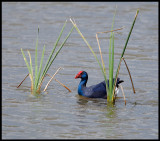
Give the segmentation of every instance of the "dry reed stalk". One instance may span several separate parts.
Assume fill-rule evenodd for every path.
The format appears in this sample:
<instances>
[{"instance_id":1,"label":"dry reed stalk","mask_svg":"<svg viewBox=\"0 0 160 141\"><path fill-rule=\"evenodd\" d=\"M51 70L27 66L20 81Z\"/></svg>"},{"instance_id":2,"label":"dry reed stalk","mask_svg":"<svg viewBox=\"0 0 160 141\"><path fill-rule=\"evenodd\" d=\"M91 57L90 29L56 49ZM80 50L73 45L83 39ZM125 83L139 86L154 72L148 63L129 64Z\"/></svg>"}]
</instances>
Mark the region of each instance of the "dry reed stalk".
<instances>
[{"instance_id":1,"label":"dry reed stalk","mask_svg":"<svg viewBox=\"0 0 160 141\"><path fill-rule=\"evenodd\" d=\"M49 84L53 79L56 74L57 74L60 69L63 69L61 68L62 67L58 68L54 75L53 75L45 87L43 91L47 91L46 90Z\"/></svg>"},{"instance_id":2,"label":"dry reed stalk","mask_svg":"<svg viewBox=\"0 0 160 141\"><path fill-rule=\"evenodd\" d=\"M23 79L21 83L20 81L20 84L16 87L19 88L24 81L29 75L29 72L24 79Z\"/></svg>"},{"instance_id":3,"label":"dry reed stalk","mask_svg":"<svg viewBox=\"0 0 160 141\"><path fill-rule=\"evenodd\" d=\"M115 83L113 91L113 96L114 94L116 85L119 72L122 60L123 57L122 57L119 64L118 68L117 77L115 79Z\"/></svg>"},{"instance_id":4,"label":"dry reed stalk","mask_svg":"<svg viewBox=\"0 0 160 141\"><path fill-rule=\"evenodd\" d=\"M33 92L33 79L30 73L29 75L31 82L31 92Z\"/></svg>"},{"instance_id":5,"label":"dry reed stalk","mask_svg":"<svg viewBox=\"0 0 160 141\"><path fill-rule=\"evenodd\" d=\"M99 50L101 57L102 64L103 68L103 71L106 72L105 69L105 64L104 63L102 54L100 45L97 33L96 32L96 37L99 49Z\"/></svg>"},{"instance_id":6,"label":"dry reed stalk","mask_svg":"<svg viewBox=\"0 0 160 141\"><path fill-rule=\"evenodd\" d=\"M58 83L64 87L70 92L72 91L66 86L57 80L58 79L53 78L54 80L58 82ZM47 75L51 77L53 77L49 75L49 74L45 74Z\"/></svg>"},{"instance_id":7,"label":"dry reed stalk","mask_svg":"<svg viewBox=\"0 0 160 141\"><path fill-rule=\"evenodd\" d=\"M29 74L31 81L31 91L33 91L34 87L33 72L32 63L31 55L29 51L27 51L30 59L30 68L31 74Z\"/></svg>"},{"instance_id":8,"label":"dry reed stalk","mask_svg":"<svg viewBox=\"0 0 160 141\"><path fill-rule=\"evenodd\" d=\"M124 58L122 57L123 60L125 64L128 71L128 75L129 74L132 85L133 90L134 94L136 93L135 90L134 86L130 72L126 62Z\"/></svg>"},{"instance_id":9,"label":"dry reed stalk","mask_svg":"<svg viewBox=\"0 0 160 141\"><path fill-rule=\"evenodd\" d=\"M64 87L70 92L72 91L66 86L60 82L56 79L52 78ZM22 82L20 82L20 84L16 87L19 88L24 81L29 75L29 73L28 73L25 78L24 78ZM53 77L49 75L49 74L45 74L47 75L51 77Z\"/></svg>"},{"instance_id":10,"label":"dry reed stalk","mask_svg":"<svg viewBox=\"0 0 160 141\"><path fill-rule=\"evenodd\" d=\"M119 85L120 87L124 98L125 104L126 106L126 101L125 96L122 85L120 83Z\"/></svg>"},{"instance_id":11,"label":"dry reed stalk","mask_svg":"<svg viewBox=\"0 0 160 141\"><path fill-rule=\"evenodd\" d=\"M113 30L109 31L99 32L96 33L107 33L115 31L121 30L126 27L124 25L123 27Z\"/></svg>"}]
</instances>

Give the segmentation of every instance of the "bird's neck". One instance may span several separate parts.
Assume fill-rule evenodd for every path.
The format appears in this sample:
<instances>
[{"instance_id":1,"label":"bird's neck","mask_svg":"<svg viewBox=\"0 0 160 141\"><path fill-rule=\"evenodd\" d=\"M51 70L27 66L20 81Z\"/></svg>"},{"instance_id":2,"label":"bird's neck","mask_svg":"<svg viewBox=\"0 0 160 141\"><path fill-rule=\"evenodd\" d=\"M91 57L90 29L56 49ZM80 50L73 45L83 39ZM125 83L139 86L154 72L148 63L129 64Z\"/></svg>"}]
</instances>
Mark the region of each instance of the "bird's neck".
<instances>
[{"instance_id":1,"label":"bird's neck","mask_svg":"<svg viewBox=\"0 0 160 141\"><path fill-rule=\"evenodd\" d=\"M89 79L81 79L81 80L78 87L78 93L83 96L84 94L83 95L83 90L86 86L87 80Z\"/></svg>"},{"instance_id":2,"label":"bird's neck","mask_svg":"<svg viewBox=\"0 0 160 141\"><path fill-rule=\"evenodd\" d=\"M86 84L88 80L88 78L82 79L84 78L82 78L79 85L86 86Z\"/></svg>"}]
</instances>

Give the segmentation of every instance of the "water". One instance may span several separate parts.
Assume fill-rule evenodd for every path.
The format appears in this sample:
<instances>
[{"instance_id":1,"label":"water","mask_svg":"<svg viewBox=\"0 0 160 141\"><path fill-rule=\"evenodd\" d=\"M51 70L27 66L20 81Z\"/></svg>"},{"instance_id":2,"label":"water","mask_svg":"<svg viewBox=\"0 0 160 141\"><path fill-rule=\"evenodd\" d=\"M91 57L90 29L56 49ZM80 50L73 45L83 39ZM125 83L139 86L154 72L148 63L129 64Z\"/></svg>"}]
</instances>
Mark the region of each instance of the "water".
<instances>
[{"instance_id":1,"label":"water","mask_svg":"<svg viewBox=\"0 0 160 141\"><path fill-rule=\"evenodd\" d=\"M5 139L158 139L158 3L154 2L138 2L134 3L130 2L126 3L122 2L117 3L111 2L51 2L30 2L3 2L2 5L2 138ZM137 9L139 8L140 11L136 22L124 56L130 69L137 94L133 94L131 83L126 69L123 62L122 64L119 77L124 80L123 86L126 97L127 104L125 107L121 90L114 106L109 106L105 99L88 99L78 96L77 91L77 87L80 81L74 79L75 75L81 70L88 71L89 77L88 86L104 80L98 65L90 51L75 29L64 47L49 70L48 74L53 74L60 67L65 68L56 75L56 79L68 86L72 91L71 93L54 81L51 82L45 94L38 97L31 96L30 91L30 82L29 77L18 90L16 87L23 79L28 72L20 50L22 47L27 56L27 49L31 52L32 57L34 60L34 51L36 40L38 24L40 29L39 42L38 50L40 55L44 44L46 45L45 60L46 60L51 50L53 45L57 38L62 26L66 19L68 20L63 37L68 33L72 26L69 20L70 17L74 18L79 28L96 52L98 52L98 48L95 36L96 32L111 30L110 29L116 3L118 7L115 22L115 29L124 26L126 28L115 33L115 55L115 67L117 66L121 52L128 34ZM109 34L99 34L101 47L104 54L105 63L108 63L107 58L108 54ZM42 87L44 89L45 83Z\"/></svg>"}]
</instances>

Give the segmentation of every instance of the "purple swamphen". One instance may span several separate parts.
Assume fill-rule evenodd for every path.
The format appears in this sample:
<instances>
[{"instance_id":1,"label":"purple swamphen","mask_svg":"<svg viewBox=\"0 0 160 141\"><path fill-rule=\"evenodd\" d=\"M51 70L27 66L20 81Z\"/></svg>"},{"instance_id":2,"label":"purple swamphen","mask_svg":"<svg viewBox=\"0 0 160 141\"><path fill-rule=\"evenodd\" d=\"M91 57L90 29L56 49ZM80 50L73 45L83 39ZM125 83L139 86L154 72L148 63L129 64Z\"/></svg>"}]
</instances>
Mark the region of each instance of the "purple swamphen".
<instances>
[{"instance_id":1,"label":"purple swamphen","mask_svg":"<svg viewBox=\"0 0 160 141\"><path fill-rule=\"evenodd\" d=\"M80 78L81 78L81 80L78 87L78 94L86 97L93 98L107 98L106 85L105 81L102 82L98 84L87 87L86 88L87 79L88 81L88 76L87 72L83 71L80 71L75 77L75 79ZM119 84L125 81L121 80L119 79L121 78L117 78L116 89L117 90L118 90ZM108 81L108 86L109 84L109 79ZM114 83L114 78L113 81Z\"/></svg>"}]
</instances>

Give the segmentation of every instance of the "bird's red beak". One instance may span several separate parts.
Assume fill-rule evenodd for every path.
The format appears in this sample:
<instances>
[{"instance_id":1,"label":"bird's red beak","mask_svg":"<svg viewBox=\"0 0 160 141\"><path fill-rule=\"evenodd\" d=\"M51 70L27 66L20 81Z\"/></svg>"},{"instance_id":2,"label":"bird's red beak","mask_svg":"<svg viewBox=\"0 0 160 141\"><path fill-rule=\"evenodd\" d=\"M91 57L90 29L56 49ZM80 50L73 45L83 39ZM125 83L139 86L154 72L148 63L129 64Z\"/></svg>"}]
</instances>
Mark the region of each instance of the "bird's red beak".
<instances>
[{"instance_id":1,"label":"bird's red beak","mask_svg":"<svg viewBox=\"0 0 160 141\"><path fill-rule=\"evenodd\" d=\"M81 73L84 71L80 71L75 77L75 79L80 78L81 78Z\"/></svg>"}]
</instances>

